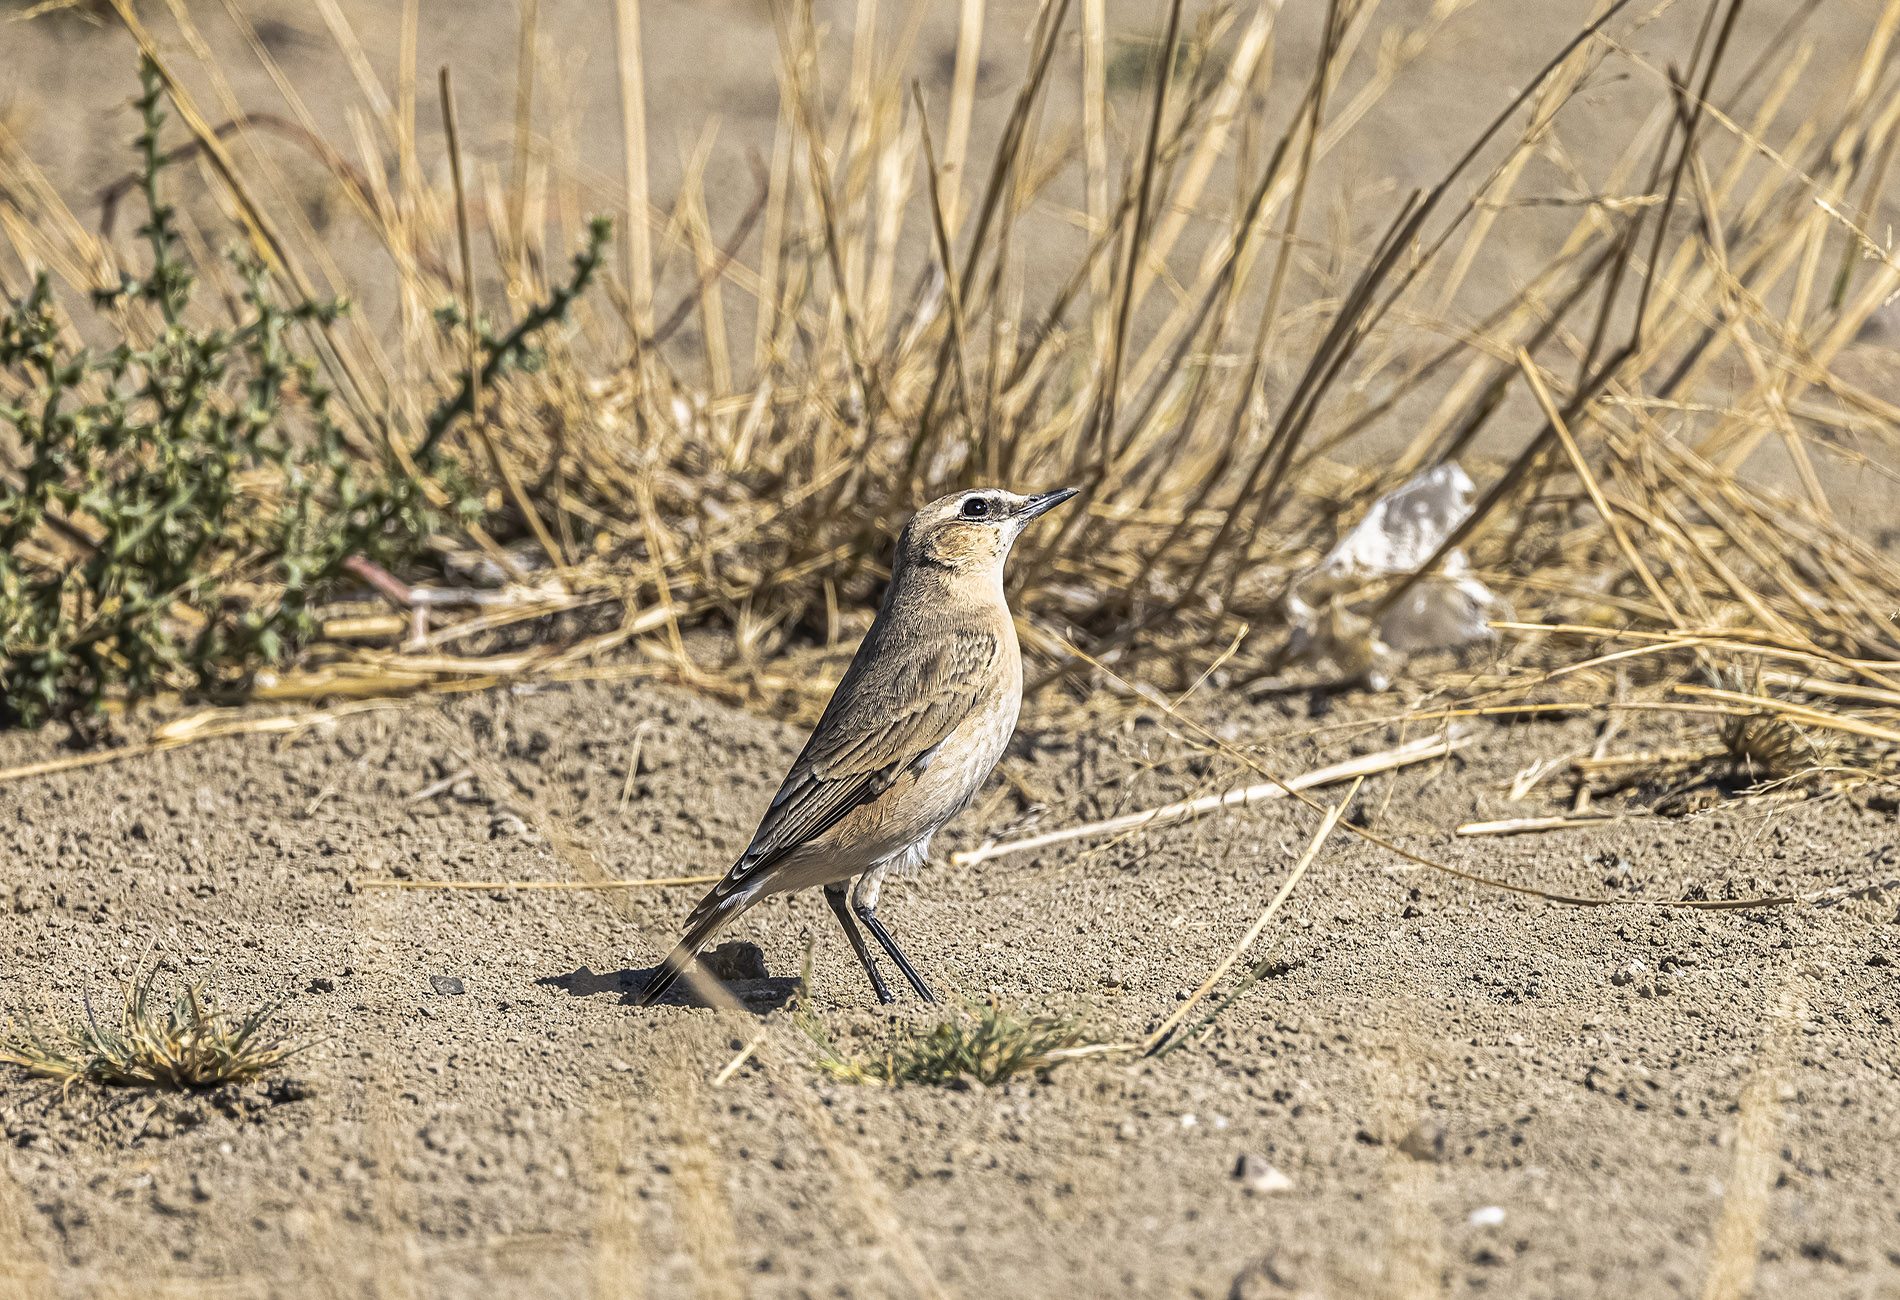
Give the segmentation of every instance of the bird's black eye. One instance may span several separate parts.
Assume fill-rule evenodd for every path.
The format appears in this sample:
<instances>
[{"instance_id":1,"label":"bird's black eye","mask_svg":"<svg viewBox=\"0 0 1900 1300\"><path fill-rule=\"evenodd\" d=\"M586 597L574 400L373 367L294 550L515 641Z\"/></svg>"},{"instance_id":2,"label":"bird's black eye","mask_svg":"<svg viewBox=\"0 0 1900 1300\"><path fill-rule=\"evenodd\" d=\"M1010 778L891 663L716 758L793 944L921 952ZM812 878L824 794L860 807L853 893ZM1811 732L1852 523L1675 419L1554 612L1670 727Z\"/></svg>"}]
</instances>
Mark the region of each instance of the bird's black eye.
<instances>
[{"instance_id":1,"label":"bird's black eye","mask_svg":"<svg viewBox=\"0 0 1900 1300\"><path fill-rule=\"evenodd\" d=\"M960 505L959 518L966 520L983 520L990 516L991 506L989 501L979 496L973 496L964 500Z\"/></svg>"}]
</instances>

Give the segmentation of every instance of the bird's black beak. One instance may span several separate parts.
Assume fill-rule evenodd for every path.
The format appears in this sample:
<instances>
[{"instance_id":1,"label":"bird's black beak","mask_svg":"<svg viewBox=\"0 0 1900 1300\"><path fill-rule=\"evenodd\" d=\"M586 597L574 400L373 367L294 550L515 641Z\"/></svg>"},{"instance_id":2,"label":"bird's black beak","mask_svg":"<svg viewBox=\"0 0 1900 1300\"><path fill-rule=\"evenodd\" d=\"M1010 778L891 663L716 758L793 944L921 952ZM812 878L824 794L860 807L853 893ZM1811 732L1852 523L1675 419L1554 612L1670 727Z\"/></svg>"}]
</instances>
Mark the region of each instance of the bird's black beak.
<instances>
[{"instance_id":1,"label":"bird's black beak","mask_svg":"<svg viewBox=\"0 0 1900 1300\"><path fill-rule=\"evenodd\" d=\"M1038 494L1028 497L1018 514L1020 520L1026 522L1062 504L1077 494L1077 489L1065 488L1056 491Z\"/></svg>"}]
</instances>

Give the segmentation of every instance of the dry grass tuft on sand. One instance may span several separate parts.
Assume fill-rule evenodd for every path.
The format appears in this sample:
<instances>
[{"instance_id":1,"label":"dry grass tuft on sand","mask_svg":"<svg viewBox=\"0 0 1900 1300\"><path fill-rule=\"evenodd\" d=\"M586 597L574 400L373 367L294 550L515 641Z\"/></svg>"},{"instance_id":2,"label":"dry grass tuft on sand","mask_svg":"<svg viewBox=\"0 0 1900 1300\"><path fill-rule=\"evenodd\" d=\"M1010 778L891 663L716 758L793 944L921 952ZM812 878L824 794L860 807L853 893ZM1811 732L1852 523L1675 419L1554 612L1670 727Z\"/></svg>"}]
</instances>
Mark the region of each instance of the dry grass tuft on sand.
<instances>
[{"instance_id":1,"label":"dry grass tuft on sand","mask_svg":"<svg viewBox=\"0 0 1900 1300\"><path fill-rule=\"evenodd\" d=\"M210 1089L248 1082L279 1068L308 1045L284 1039L269 1028L280 1006L271 1003L240 1015L228 1011L200 985L191 985L168 999L157 991L157 965L134 973L122 986L122 1007L115 1023L100 1023L87 999L85 1019L49 1031L29 1023L0 1036L0 1061L23 1068L30 1076L55 1082L63 1093L81 1083L178 1091Z\"/></svg>"},{"instance_id":2,"label":"dry grass tuft on sand","mask_svg":"<svg viewBox=\"0 0 1900 1300\"><path fill-rule=\"evenodd\" d=\"M991 1001L967 1005L934 1024L906 1024L894 1028L888 1041L868 1052L856 1053L838 1047L818 1020L801 1014L797 1024L818 1048L818 1067L827 1075L846 1083L894 1086L911 1085L964 1087L1002 1085L1021 1075L1046 1083L1051 1072L1064 1061L1131 1048L1091 1040L1076 1019L1023 1013Z\"/></svg>"}]
</instances>

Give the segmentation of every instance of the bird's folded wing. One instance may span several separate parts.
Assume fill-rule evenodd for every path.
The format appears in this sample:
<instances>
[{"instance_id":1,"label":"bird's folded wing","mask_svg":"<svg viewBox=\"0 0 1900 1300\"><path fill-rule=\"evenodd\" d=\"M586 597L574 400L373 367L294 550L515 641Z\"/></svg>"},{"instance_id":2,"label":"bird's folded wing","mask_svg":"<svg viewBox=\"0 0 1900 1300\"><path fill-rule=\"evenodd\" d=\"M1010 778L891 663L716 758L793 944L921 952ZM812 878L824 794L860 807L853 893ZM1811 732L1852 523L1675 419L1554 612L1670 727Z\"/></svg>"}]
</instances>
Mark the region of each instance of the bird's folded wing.
<instances>
[{"instance_id":1,"label":"bird's folded wing","mask_svg":"<svg viewBox=\"0 0 1900 1300\"><path fill-rule=\"evenodd\" d=\"M851 810L872 801L890 787L906 769L931 755L994 687L1000 643L993 633L965 630L904 646L866 644L859 652L756 832L751 845L723 882L734 887L830 829Z\"/></svg>"}]
</instances>

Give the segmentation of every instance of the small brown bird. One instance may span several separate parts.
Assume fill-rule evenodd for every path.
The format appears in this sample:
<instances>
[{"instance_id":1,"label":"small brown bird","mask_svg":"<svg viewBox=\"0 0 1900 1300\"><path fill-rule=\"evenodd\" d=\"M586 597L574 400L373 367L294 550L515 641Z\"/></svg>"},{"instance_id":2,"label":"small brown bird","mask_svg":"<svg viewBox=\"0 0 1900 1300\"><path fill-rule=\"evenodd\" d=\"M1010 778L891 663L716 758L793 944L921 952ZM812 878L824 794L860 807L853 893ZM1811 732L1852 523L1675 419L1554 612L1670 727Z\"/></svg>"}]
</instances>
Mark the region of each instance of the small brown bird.
<instances>
[{"instance_id":1,"label":"small brown bird","mask_svg":"<svg viewBox=\"0 0 1900 1300\"><path fill-rule=\"evenodd\" d=\"M894 1001L852 916L863 923L921 998L936 999L875 912L881 886L889 871L922 866L935 833L970 802L1002 754L1017 721L1023 684L1020 652L1001 577L1012 544L1032 520L1075 495L1073 488L1030 496L986 488L943 497L918 511L899 537L891 579L875 621L744 853L689 914L684 936L646 985L638 1004L659 1000L717 931L767 894L821 886L881 1002Z\"/></svg>"}]
</instances>

